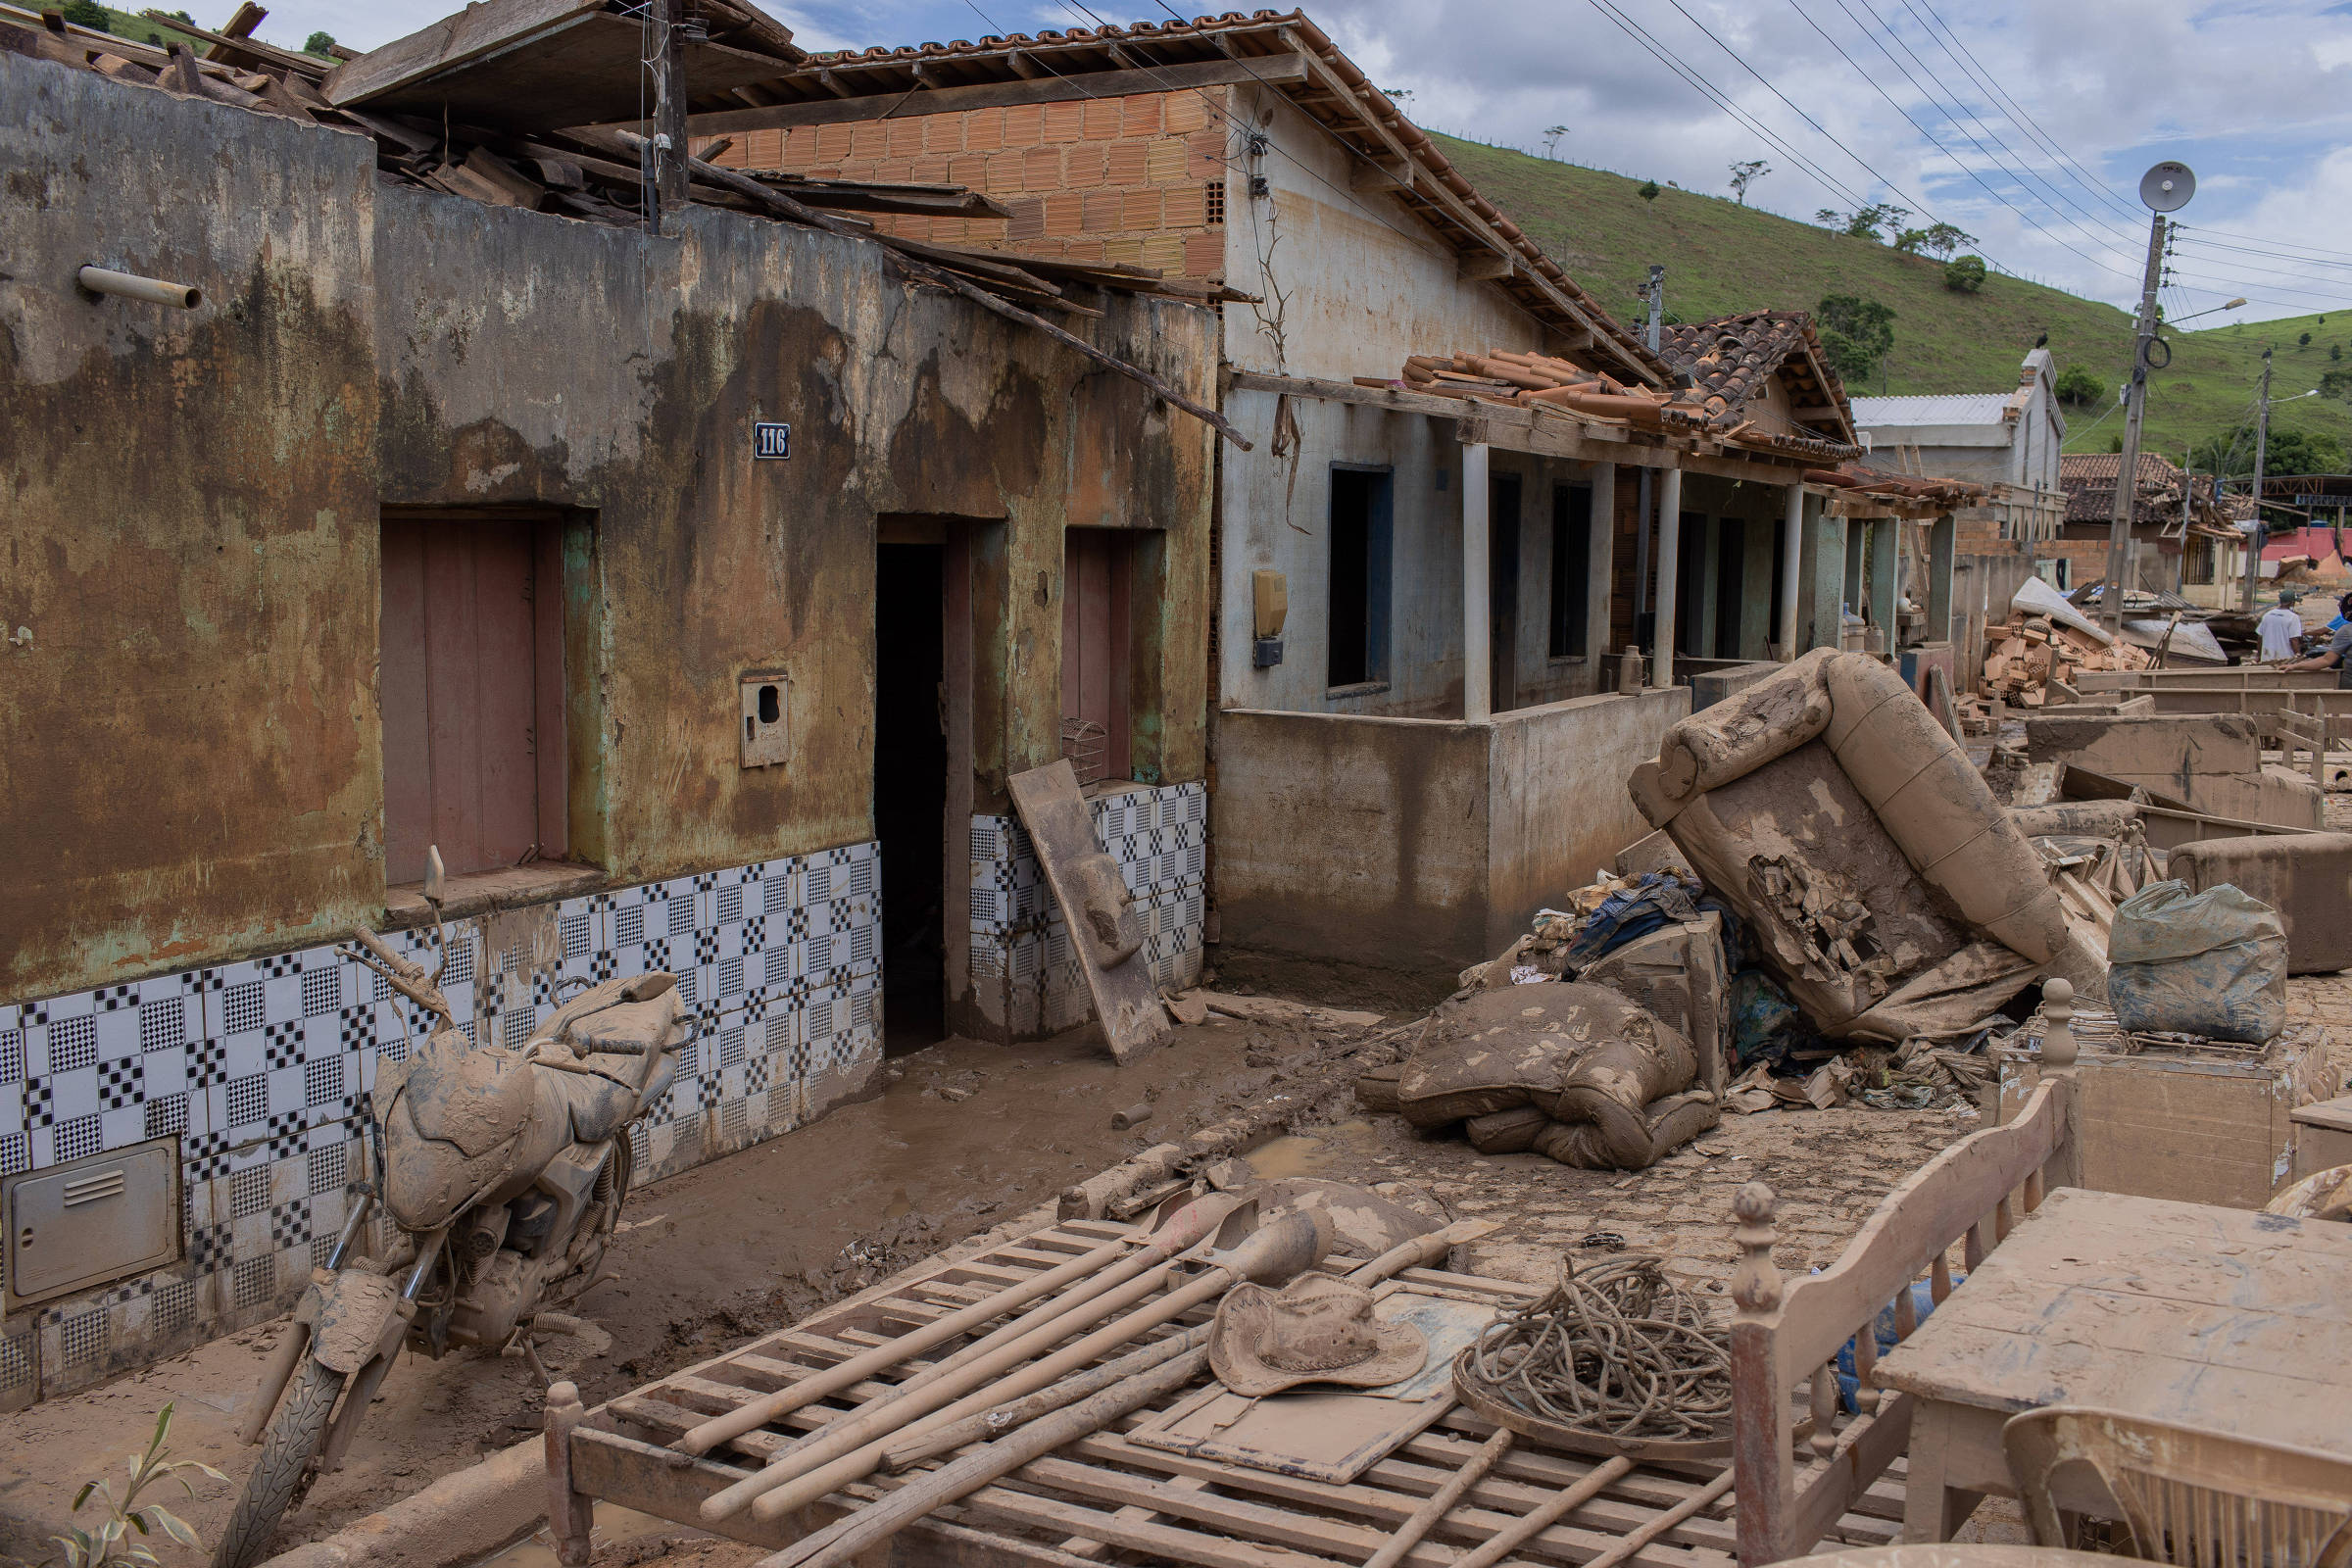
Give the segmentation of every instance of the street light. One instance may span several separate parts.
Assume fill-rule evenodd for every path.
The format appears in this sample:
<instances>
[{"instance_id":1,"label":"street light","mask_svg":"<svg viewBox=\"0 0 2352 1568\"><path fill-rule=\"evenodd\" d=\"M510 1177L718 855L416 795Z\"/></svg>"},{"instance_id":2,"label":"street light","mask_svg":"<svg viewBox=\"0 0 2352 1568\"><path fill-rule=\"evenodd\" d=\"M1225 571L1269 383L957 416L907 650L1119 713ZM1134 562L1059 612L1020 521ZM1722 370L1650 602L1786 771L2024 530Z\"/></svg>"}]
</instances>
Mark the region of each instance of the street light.
<instances>
[{"instance_id":1,"label":"street light","mask_svg":"<svg viewBox=\"0 0 2352 1568\"><path fill-rule=\"evenodd\" d=\"M2180 317L2167 318L2166 324L2176 325L2182 321L2195 318L2203 315L2241 308L2248 303L2247 299L2240 297L2229 301L2222 305Z\"/></svg>"}]
</instances>

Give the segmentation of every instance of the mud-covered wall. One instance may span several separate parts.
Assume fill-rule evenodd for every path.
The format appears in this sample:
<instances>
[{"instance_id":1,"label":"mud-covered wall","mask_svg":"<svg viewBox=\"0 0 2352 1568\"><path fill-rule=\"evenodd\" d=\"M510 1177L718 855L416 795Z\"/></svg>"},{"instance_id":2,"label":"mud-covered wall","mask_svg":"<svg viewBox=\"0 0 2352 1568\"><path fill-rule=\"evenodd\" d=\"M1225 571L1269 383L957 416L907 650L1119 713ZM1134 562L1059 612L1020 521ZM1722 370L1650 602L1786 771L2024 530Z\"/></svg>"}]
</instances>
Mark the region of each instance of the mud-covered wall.
<instances>
[{"instance_id":1,"label":"mud-covered wall","mask_svg":"<svg viewBox=\"0 0 2352 1568\"><path fill-rule=\"evenodd\" d=\"M1454 973L1502 950L1544 904L1554 904L1649 829L1634 807L1624 781L1635 766L1655 757L1664 730L1690 710L1688 687L1584 698L1497 715L1491 723L1231 710L1219 715L1217 785L1210 810L1224 968L1300 963L1425 982L1443 994Z\"/></svg>"},{"instance_id":2,"label":"mud-covered wall","mask_svg":"<svg viewBox=\"0 0 2352 1568\"><path fill-rule=\"evenodd\" d=\"M1652 831L1634 805L1626 780L1635 767L1655 758L1666 729L1690 712L1690 688L1681 686L1584 698L1497 717L1491 773L1491 826L1486 949L1490 957L1527 928L1537 910L1559 901L1612 863L1616 853Z\"/></svg>"},{"instance_id":3,"label":"mud-covered wall","mask_svg":"<svg viewBox=\"0 0 2352 1568\"><path fill-rule=\"evenodd\" d=\"M377 186L370 141L3 54L0 61L0 618L11 641L0 650L0 854L11 887L0 906L0 1000L114 983L232 954L318 941L380 913L380 764L373 694L376 635L372 217ZM79 292L74 273L87 263L198 286L202 304L185 311Z\"/></svg>"},{"instance_id":4,"label":"mud-covered wall","mask_svg":"<svg viewBox=\"0 0 2352 1568\"><path fill-rule=\"evenodd\" d=\"M27 634L0 648L0 784L11 803L0 837L15 884L0 922L0 999L31 998L312 943L383 918L381 729L376 705L379 504L580 508L565 588L573 648L573 855L635 882L871 839L876 514L970 516L974 591L975 808L999 803L1004 774L1057 756L1063 524L1166 529L1152 551L1136 760L1147 783L1202 777L1211 434L1124 377L944 291L908 286L874 244L699 208L675 240L378 184L368 140L10 57L1 59L0 367L0 619ZM1207 399L1219 323L1208 310L1113 296L1076 330ZM792 761L750 771L738 765L739 673L787 670ZM186 313L75 294L74 270L89 261L200 285L203 305ZM789 462L753 460L756 420L793 424Z\"/></svg>"},{"instance_id":5,"label":"mud-covered wall","mask_svg":"<svg viewBox=\"0 0 2352 1568\"><path fill-rule=\"evenodd\" d=\"M1159 781L1199 778L1205 669L1207 431L1130 381L949 294L905 286L876 246L718 211L696 210L674 242L400 188L382 192L378 249L385 500L413 504L542 503L588 509L595 517L599 689L587 720L602 732L602 781L587 829L615 879L639 880L870 838L876 517L885 513L1003 519L1002 560L976 575L977 624L1003 626L1000 646L975 650L980 670L1003 669L1004 709L974 725L978 795L993 798L1006 773L1058 756L1063 524L1167 529L1165 577L1150 601L1160 660L1136 685L1159 697L1138 746ZM1206 388L1213 373L1214 316L1186 306L1112 297L1093 339L1174 382ZM791 762L744 770L736 737L740 674L786 670ZM792 424L790 461L755 461L752 426L762 419Z\"/></svg>"}]
</instances>

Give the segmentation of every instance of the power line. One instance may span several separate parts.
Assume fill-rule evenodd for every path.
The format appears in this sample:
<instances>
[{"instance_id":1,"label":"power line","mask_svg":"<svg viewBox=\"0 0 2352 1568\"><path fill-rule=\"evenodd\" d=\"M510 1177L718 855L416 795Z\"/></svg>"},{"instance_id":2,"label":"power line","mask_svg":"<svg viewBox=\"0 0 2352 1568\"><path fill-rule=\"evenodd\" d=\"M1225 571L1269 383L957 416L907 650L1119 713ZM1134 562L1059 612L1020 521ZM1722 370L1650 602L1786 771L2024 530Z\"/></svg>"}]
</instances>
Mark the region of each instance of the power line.
<instances>
[{"instance_id":1,"label":"power line","mask_svg":"<svg viewBox=\"0 0 2352 1568\"><path fill-rule=\"evenodd\" d=\"M1839 200L1859 209L1864 201L1801 152L1740 108L1702 74L1683 64L1646 32L1605 0L1589 0L1592 5L1653 57L1746 130L1760 138L1778 154L1797 165L1799 170Z\"/></svg>"},{"instance_id":2,"label":"power line","mask_svg":"<svg viewBox=\"0 0 2352 1568\"><path fill-rule=\"evenodd\" d=\"M2124 216L2136 221L2139 216L2137 210L2114 193L2113 189L2065 150L2015 98L1999 86L1997 80L1936 9L1932 0L1921 0L1921 6L1964 56L1981 71L1988 91L2013 113L2012 123L2019 123L2061 163L2078 185L2107 203Z\"/></svg>"},{"instance_id":3,"label":"power line","mask_svg":"<svg viewBox=\"0 0 2352 1568\"><path fill-rule=\"evenodd\" d=\"M2320 267L2352 270L2352 260L2333 261L2317 258L2305 258L2275 250L2227 244L2220 241L2197 238L2190 235L2184 236L2185 242L2205 248L2294 262L2306 267ZM2215 232L2201 229L2195 233Z\"/></svg>"},{"instance_id":4,"label":"power line","mask_svg":"<svg viewBox=\"0 0 2352 1568\"><path fill-rule=\"evenodd\" d=\"M2027 172L2029 165L1990 123L1988 118L1978 116L1955 92L1948 103L1936 96L1932 86L1940 79L1893 25L1867 0L1856 0L1874 23L1929 79L1924 84L1906 68L1895 62L1904 75L1972 146L1998 170L2016 180L2023 194L2048 208L2062 221L2070 222L2103 248L2122 244L2117 253L2129 257L2132 241L2130 233L2119 234L2108 220L2089 213L2044 180L2047 197L2036 191ZM1986 148L1970 125L1982 122L1986 133L2017 165L2012 169ZM1845 0L1837 2L1888 60L1894 60L1845 5Z\"/></svg>"},{"instance_id":5,"label":"power line","mask_svg":"<svg viewBox=\"0 0 2352 1568\"><path fill-rule=\"evenodd\" d=\"M2098 260L2043 226L2032 214L2017 206L1961 159L1902 105L1794 0L1789 4L1884 100L1896 109L1931 144L1998 204L2008 209L2036 232L2093 266L2136 283L2139 279L2138 271ZM1853 15L1842 0L1834 0L1862 33L1913 87L1934 102L1934 95L1920 88L1916 79ZM1985 151L1986 160L1998 163Z\"/></svg>"},{"instance_id":6,"label":"power line","mask_svg":"<svg viewBox=\"0 0 2352 1568\"><path fill-rule=\"evenodd\" d=\"M1677 0L1668 0L1672 7L1751 76L1882 185L1914 204L1925 215L1927 204L1905 192L1864 160L1791 100L1710 28L1693 16Z\"/></svg>"}]
</instances>

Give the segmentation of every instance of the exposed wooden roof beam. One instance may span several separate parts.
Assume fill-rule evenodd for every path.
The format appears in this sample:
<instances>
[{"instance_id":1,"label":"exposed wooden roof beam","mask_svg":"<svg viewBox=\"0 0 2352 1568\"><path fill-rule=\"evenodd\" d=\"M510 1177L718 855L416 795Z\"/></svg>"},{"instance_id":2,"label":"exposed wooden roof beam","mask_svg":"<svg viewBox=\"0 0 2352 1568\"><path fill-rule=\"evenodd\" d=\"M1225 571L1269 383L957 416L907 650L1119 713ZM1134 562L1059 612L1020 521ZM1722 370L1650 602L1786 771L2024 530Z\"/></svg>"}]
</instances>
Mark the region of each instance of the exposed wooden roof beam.
<instances>
[{"instance_id":1,"label":"exposed wooden roof beam","mask_svg":"<svg viewBox=\"0 0 2352 1568\"><path fill-rule=\"evenodd\" d=\"M1514 257L1494 253L1477 253L1460 257L1457 263L1457 276L1464 281L1494 281L1509 278L1520 270Z\"/></svg>"},{"instance_id":2,"label":"exposed wooden roof beam","mask_svg":"<svg viewBox=\"0 0 2352 1568\"><path fill-rule=\"evenodd\" d=\"M1409 189L1412 176L1409 161L1384 157L1369 157L1356 160L1350 167L1350 185L1358 191L1389 191Z\"/></svg>"},{"instance_id":3,"label":"exposed wooden roof beam","mask_svg":"<svg viewBox=\"0 0 2352 1568\"><path fill-rule=\"evenodd\" d=\"M1242 61L1208 61L1150 68L1143 72L1116 70L1001 82L983 82L926 90L911 114L925 115L958 110L1127 96L1141 90L1172 91L1256 80L1279 86L1307 79L1309 65L1303 56L1276 55ZM695 135L888 119L906 105L905 96L870 91L833 102L818 100L691 115L688 127Z\"/></svg>"}]
</instances>

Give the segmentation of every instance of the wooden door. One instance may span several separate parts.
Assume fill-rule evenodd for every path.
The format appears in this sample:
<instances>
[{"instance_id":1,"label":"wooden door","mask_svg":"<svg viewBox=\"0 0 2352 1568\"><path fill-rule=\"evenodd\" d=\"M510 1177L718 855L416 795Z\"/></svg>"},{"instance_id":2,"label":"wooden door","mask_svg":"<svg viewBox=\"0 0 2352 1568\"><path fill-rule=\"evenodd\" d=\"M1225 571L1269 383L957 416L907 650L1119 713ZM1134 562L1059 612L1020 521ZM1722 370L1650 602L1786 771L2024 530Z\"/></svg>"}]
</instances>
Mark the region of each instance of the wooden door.
<instances>
[{"instance_id":1,"label":"wooden door","mask_svg":"<svg viewBox=\"0 0 2352 1568\"><path fill-rule=\"evenodd\" d=\"M427 846L437 844L451 875L514 865L536 849L538 859L562 859L566 848L564 824L561 605L553 527L535 517L444 519L427 514L386 515L382 527L382 610L379 689L383 730L386 877L395 885L422 879Z\"/></svg>"},{"instance_id":2,"label":"wooden door","mask_svg":"<svg viewBox=\"0 0 2352 1568\"><path fill-rule=\"evenodd\" d=\"M1081 784L1132 777L1129 717L1131 638L1132 539L1124 529L1066 528L1062 642L1062 752L1070 759Z\"/></svg>"}]
</instances>

